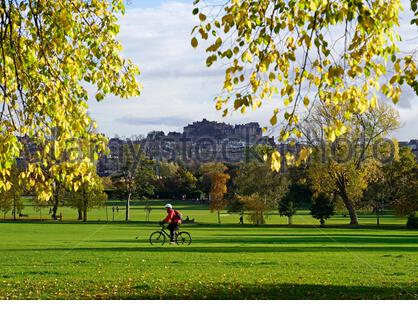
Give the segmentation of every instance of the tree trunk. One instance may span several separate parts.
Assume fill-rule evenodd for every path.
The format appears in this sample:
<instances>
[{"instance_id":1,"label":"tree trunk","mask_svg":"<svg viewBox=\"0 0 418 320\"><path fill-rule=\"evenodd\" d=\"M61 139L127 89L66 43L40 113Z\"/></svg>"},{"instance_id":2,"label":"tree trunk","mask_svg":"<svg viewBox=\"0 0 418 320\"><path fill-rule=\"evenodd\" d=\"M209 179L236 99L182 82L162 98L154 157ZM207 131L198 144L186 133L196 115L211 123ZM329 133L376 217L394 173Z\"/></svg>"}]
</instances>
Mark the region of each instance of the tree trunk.
<instances>
[{"instance_id":1,"label":"tree trunk","mask_svg":"<svg viewBox=\"0 0 418 320\"><path fill-rule=\"evenodd\" d=\"M320 226L323 227L325 223L325 221L322 217L320 220Z\"/></svg>"},{"instance_id":2,"label":"tree trunk","mask_svg":"<svg viewBox=\"0 0 418 320\"><path fill-rule=\"evenodd\" d=\"M87 193L85 188L83 188L83 221L86 222L87 220L87 214L88 204L88 200Z\"/></svg>"},{"instance_id":3,"label":"tree trunk","mask_svg":"<svg viewBox=\"0 0 418 320\"><path fill-rule=\"evenodd\" d=\"M131 193L128 193L128 196L126 202L126 215L125 220L128 221L129 221L130 215L130 205Z\"/></svg>"},{"instance_id":4,"label":"tree trunk","mask_svg":"<svg viewBox=\"0 0 418 320\"><path fill-rule=\"evenodd\" d=\"M218 216L218 223L221 224L220 213L219 209L217 212Z\"/></svg>"},{"instance_id":5,"label":"tree trunk","mask_svg":"<svg viewBox=\"0 0 418 320\"><path fill-rule=\"evenodd\" d=\"M292 216L288 216L288 225L292 225Z\"/></svg>"},{"instance_id":6,"label":"tree trunk","mask_svg":"<svg viewBox=\"0 0 418 320\"><path fill-rule=\"evenodd\" d=\"M78 220L83 220L83 213L81 209L78 209Z\"/></svg>"},{"instance_id":7,"label":"tree trunk","mask_svg":"<svg viewBox=\"0 0 418 320\"><path fill-rule=\"evenodd\" d=\"M54 220L57 220L57 213L58 205L58 201L59 200L55 199L54 200L52 211L52 216Z\"/></svg>"},{"instance_id":8,"label":"tree trunk","mask_svg":"<svg viewBox=\"0 0 418 320\"><path fill-rule=\"evenodd\" d=\"M16 205L16 201L14 193L13 195L13 219L16 220L16 212L17 210Z\"/></svg>"},{"instance_id":9,"label":"tree trunk","mask_svg":"<svg viewBox=\"0 0 418 320\"><path fill-rule=\"evenodd\" d=\"M57 211L59 204L59 195L60 191L59 187L55 187L54 193L53 196L53 201L52 216L54 220L57 220Z\"/></svg>"},{"instance_id":10,"label":"tree trunk","mask_svg":"<svg viewBox=\"0 0 418 320\"><path fill-rule=\"evenodd\" d=\"M358 219L356 211L354 205L353 201L350 199L347 193L345 188L345 184L339 184L338 187L339 191L339 195L340 195L344 203L344 204L348 211L350 218L350 225L358 225Z\"/></svg>"}]
</instances>

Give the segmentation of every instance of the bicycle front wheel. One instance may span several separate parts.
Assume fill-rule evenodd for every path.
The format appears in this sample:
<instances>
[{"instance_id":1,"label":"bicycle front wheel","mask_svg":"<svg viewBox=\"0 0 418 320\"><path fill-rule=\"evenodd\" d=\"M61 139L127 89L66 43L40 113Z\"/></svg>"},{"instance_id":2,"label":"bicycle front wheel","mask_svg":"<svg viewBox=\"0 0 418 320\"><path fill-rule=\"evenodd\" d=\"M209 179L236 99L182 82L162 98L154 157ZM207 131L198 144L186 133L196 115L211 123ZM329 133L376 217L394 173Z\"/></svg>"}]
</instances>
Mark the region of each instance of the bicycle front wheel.
<instances>
[{"instance_id":1,"label":"bicycle front wheel","mask_svg":"<svg viewBox=\"0 0 418 320\"><path fill-rule=\"evenodd\" d=\"M178 245L190 245L192 241L192 239L189 233L187 232L180 232L177 236L177 237L176 241Z\"/></svg>"},{"instance_id":2,"label":"bicycle front wheel","mask_svg":"<svg viewBox=\"0 0 418 320\"><path fill-rule=\"evenodd\" d=\"M156 231L150 235L149 241L151 245L162 245L165 243L166 239L166 237L163 232L159 231Z\"/></svg>"}]
</instances>

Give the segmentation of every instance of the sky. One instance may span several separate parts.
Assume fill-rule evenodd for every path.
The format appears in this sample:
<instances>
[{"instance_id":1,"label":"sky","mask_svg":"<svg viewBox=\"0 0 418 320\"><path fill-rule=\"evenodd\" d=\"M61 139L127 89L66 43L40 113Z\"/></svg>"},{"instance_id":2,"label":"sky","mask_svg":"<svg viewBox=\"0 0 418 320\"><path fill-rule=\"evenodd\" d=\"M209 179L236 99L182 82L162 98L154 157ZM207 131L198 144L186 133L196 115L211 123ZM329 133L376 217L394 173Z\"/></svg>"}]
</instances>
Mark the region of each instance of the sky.
<instances>
[{"instance_id":1,"label":"sky","mask_svg":"<svg viewBox=\"0 0 418 320\"><path fill-rule=\"evenodd\" d=\"M239 111L223 119L221 112L215 110L213 99L221 91L224 77L220 67L207 68L205 64L206 55L203 49L193 49L190 44L192 28L197 24L196 17L191 14L193 0L126 0L126 14L118 19L121 29L119 37L123 47L123 56L129 58L138 65L141 73L138 79L142 86L141 96L128 99L120 99L110 95L100 102L96 102L92 97L89 101L89 114L97 121L99 131L110 137L118 136L125 137L144 135L153 130L172 131L181 132L187 124L204 118L233 124L257 121L263 126L267 126L273 110L281 102L276 100L256 111L250 111L243 116ZM392 135L400 140L407 140L418 137L418 98L411 89L405 88L404 94L397 106L401 117L401 127ZM400 33L405 42L400 46L402 51L418 47L417 28L409 25L410 17L404 15L401 19ZM403 0L405 9L409 9L409 0Z\"/></svg>"}]
</instances>

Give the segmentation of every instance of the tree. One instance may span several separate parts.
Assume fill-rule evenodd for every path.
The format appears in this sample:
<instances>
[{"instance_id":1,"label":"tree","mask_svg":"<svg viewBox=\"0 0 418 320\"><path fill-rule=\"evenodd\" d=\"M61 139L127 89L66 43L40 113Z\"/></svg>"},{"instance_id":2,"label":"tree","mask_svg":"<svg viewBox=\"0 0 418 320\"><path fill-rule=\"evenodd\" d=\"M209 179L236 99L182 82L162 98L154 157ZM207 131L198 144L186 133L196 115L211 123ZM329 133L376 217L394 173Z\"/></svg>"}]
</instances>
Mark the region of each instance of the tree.
<instances>
[{"instance_id":1,"label":"tree","mask_svg":"<svg viewBox=\"0 0 418 320\"><path fill-rule=\"evenodd\" d=\"M122 49L117 37L119 30L117 15L125 13L122 0L109 1L105 0L89 1L11 0L0 2L0 73L2 77L0 83L0 190L10 190L10 169L16 158L23 152L25 144L17 137L25 137L37 146L33 161L19 178L28 185L37 189L37 195L41 200L48 201L53 195L52 181L50 177L56 177L60 170L61 178L68 188L74 188L74 183L82 177L89 178L86 174L94 167L93 162L98 153L105 149L106 141L102 136L88 130L94 123L87 113L88 92L87 84L96 89L96 99L100 102L108 93L125 98L139 94L139 85L135 78L139 73L137 67L120 55ZM77 152L81 141L88 141L91 153ZM72 150L77 156L56 161L64 150ZM46 176L41 167L46 161L49 169Z\"/></svg>"},{"instance_id":2,"label":"tree","mask_svg":"<svg viewBox=\"0 0 418 320\"><path fill-rule=\"evenodd\" d=\"M291 225L292 223L292 218L296 213L296 207L294 202L289 193L279 202L279 212L281 216L286 216L288 219L288 224Z\"/></svg>"},{"instance_id":3,"label":"tree","mask_svg":"<svg viewBox=\"0 0 418 320\"><path fill-rule=\"evenodd\" d=\"M128 141L128 144L124 145L120 157L120 169L112 177L113 185L122 195L126 199L125 212L125 220L129 222L130 216L130 202L133 196L140 194L143 195L149 194L154 192L154 187L151 182L154 181L155 174L151 172L153 163L142 151L139 143Z\"/></svg>"},{"instance_id":4,"label":"tree","mask_svg":"<svg viewBox=\"0 0 418 320\"><path fill-rule=\"evenodd\" d=\"M78 220L83 220L85 223L88 219L88 211L94 208L102 207L106 200L107 200L107 196L104 192L104 186L101 179L95 173L95 177L96 181L93 184L88 181L84 182L78 189L77 191L72 191L68 192L66 199L66 204L73 208L77 209L78 213Z\"/></svg>"},{"instance_id":5,"label":"tree","mask_svg":"<svg viewBox=\"0 0 418 320\"><path fill-rule=\"evenodd\" d=\"M154 161L144 155L141 155L140 160L136 169L135 176L135 188L136 188L135 192L137 196L144 197L148 197L153 195L155 190L156 175L155 172L155 165Z\"/></svg>"},{"instance_id":6,"label":"tree","mask_svg":"<svg viewBox=\"0 0 418 320\"><path fill-rule=\"evenodd\" d=\"M225 207L226 203L225 199L225 195L227 192L227 183L230 178L229 174L221 173L214 173L212 176L211 188L210 192L211 198L210 206L211 212L217 211L218 219L218 223L221 223L220 215L220 211Z\"/></svg>"},{"instance_id":7,"label":"tree","mask_svg":"<svg viewBox=\"0 0 418 320\"><path fill-rule=\"evenodd\" d=\"M257 225L261 225L265 224L265 218L264 213L268 208L264 200L264 198L257 193L254 193L250 195L238 196L238 199L243 203L245 210L249 211L248 215L247 215L249 220L254 224Z\"/></svg>"},{"instance_id":8,"label":"tree","mask_svg":"<svg viewBox=\"0 0 418 320\"><path fill-rule=\"evenodd\" d=\"M242 164L235 179L236 191L237 194L242 195L249 196L253 194L258 194L262 199L267 208L276 209L281 198L284 196L288 189L288 180L286 175L271 171L270 166L267 162L256 162L251 162Z\"/></svg>"},{"instance_id":9,"label":"tree","mask_svg":"<svg viewBox=\"0 0 418 320\"><path fill-rule=\"evenodd\" d=\"M390 194L390 199L396 213L401 216L415 216L416 212L418 209L418 165L414 155L410 148L404 147L399 150L399 156L400 157L384 168L386 185L388 189L388 194Z\"/></svg>"},{"instance_id":10,"label":"tree","mask_svg":"<svg viewBox=\"0 0 418 320\"><path fill-rule=\"evenodd\" d=\"M322 227L325 223L325 220L329 218L334 215L335 211L335 206L331 198L324 193L319 193L317 196L312 199L312 204L310 209L312 217L316 218L314 219L319 219Z\"/></svg>"},{"instance_id":11,"label":"tree","mask_svg":"<svg viewBox=\"0 0 418 320\"><path fill-rule=\"evenodd\" d=\"M266 99L276 95L282 97L284 107L275 109L269 123L274 126L279 123L278 116L283 115L280 138L285 141L290 136L300 137L301 133L297 126L301 109L312 106L319 101L325 104L328 111L334 115L326 126L329 141L342 134L340 121L335 115L360 115L376 106L378 96L384 95L395 104L399 101L403 84L410 85L418 95L417 51L405 54L399 50L398 44L401 40L396 28L399 24L400 2L396 0L385 1L351 0L334 1L324 0L263 0L221 1L213 6L202 5L196 0L193 13L199 17L200 22L193 30L192 47L198 47L198 37L208 42L206 65L210 68L216 61L226 67L222 93L215 99L216 109L223 110L224 117L232 110L240 110L243 114L249 109L258 109ZM272 159L273 169L279 171L280 153L274 150ZM411 0L411 11L418 15L417 0ZM339 107L349 101L349 107L343 111ZM418 19L414 18L411 22L418 25Z\"/></svg>"},{"instance_id":12,"label":"tree","mask_svg":"<svg viewBox=\"0 0 418 320\"><path fill-rule=\"evenodd\" d=\"M343 127L350 127L350 131L342 129L344 133L332 143L325 139L327 125L332 117L324 106L318 105L305 119L300 128L312 152L309 164L308 173L312 189L315 193L324 192L328 194L336 194L341 198L350 215L350 224L358 224L358 219L356 211L356 202L360 200L369 183L377 178L382 162L390 160L397 153L397 142L383 139L399 126L399 115L393 107L384 104L380 104L373 109L367 110L362 114L351 117L337 116Z\"/></svg>"},{"instance_id":13,"label":"tree","mask_svg":"<svg viewBox=\"0 0 418 320\"><path fill-rule=\"evenodd\" d=\"M222 163L218 162L213 162L209 163L205 163L200 166L199 171L200 175L199 184L200 188L204 193L208 194L210 193L211 185L214 173L215 174L222 173L226 172L228 168Z\"/></svg>"},{"instance_id":14,"label":"tree","mask_svg":"<svg viewBox=\"0 0 418 320\"><path fill-rule=\"evenodd\" d=\"M150 220L150 215L153 209L151 205L147 202L144 208L144 210L146 213L146 221L149 222Z\"/></svg>"},{"instance_id":15,"label":"tree","mask_svg":"<svg viewBox=\"0 0 418 320\"><path fill-rule=\"evenodd\" d=\"M19 215L23 209L23 203L21 197L24 191L24 190L19 180L20 171L15 164L11 169L10 177L10 181L11 185L9 191L0 191L0 211L4 213L4 218L7 213L11 211L14 221L18 213Z\"/></svg>"},{"instance_id":16,"label":"tree","mask_svg":"<svg viewBox=\"0 0 418 320\"><path fill-rule=\"evenodd\" d=\"M380 226L380 219L381 215L383 215L385 207L387 207L390 203L390 195L389 190L384 172L386 166L384 166L376 172L376 176L374 180L369 184L363 193L363 196L361 200L361 206L366 209L369 210L376 215L376 220L377 226Z\"/></svg>"}]
</instances>

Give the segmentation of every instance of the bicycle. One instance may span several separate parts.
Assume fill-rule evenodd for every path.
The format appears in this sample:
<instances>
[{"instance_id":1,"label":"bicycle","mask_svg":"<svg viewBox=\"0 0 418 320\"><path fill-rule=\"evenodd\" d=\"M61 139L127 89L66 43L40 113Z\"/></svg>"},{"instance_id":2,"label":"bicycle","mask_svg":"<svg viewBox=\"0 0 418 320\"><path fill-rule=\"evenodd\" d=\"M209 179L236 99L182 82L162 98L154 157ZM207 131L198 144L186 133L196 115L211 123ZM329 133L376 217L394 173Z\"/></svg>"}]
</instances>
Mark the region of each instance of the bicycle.
<instances>
[{"instance_id":1,"label":"bicycle","mask_svg":"<svg viewBox=\"0 0 418 320\"><path fill-rule=\"evenodd\" d=\"M170 235L166 230L168 229L163 225L161 225L161 229L160 231L156 231L151 234L149 238L149 241L151 245L164 245L167 239L170 239ZM185 231L178 232L176 229L175 234L175 243L178 245L190 245L192 241L192 239L189 233Z\"/></svg>"}]
</instances>

